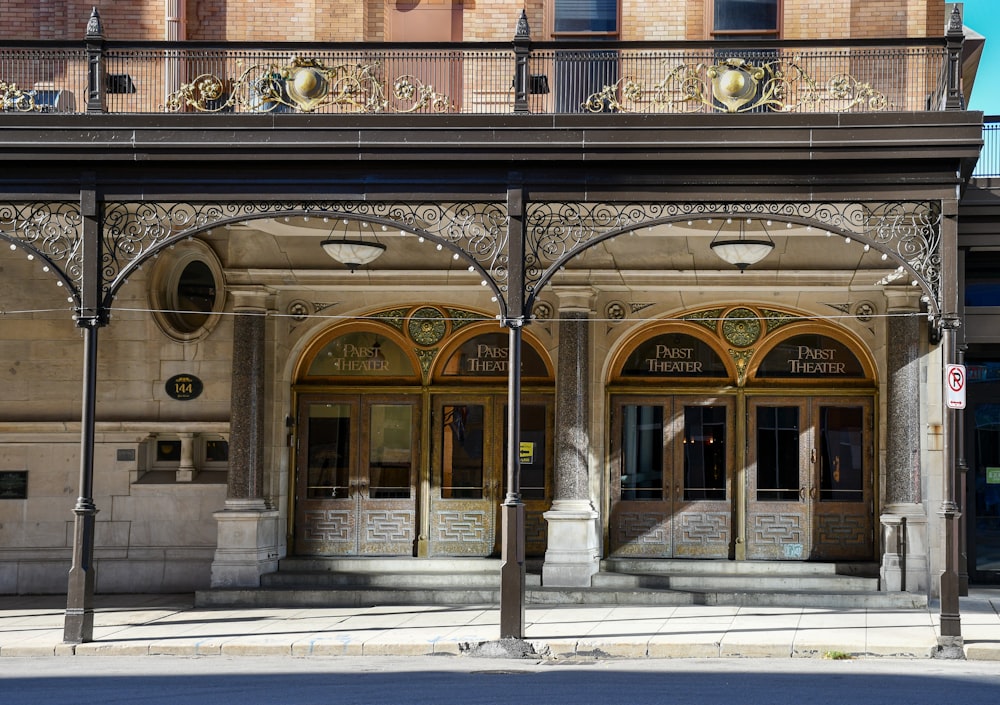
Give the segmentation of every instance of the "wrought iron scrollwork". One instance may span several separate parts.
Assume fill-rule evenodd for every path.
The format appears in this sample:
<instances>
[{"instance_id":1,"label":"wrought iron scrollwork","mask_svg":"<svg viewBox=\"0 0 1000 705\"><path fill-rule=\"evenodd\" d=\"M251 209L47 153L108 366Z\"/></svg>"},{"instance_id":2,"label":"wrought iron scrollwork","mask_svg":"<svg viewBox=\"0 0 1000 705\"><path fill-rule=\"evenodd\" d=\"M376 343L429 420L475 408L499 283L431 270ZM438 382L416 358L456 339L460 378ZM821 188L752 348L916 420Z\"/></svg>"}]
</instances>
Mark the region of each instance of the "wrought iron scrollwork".
<instances>
[{"instance_id":1,"label":"wrought iron scrollwork","mask_svg":"<svg viewBox=\"0 0 1000 705\"><path fill-rule=\"evenodd\" d=\"M268 217L334 214L397 227L410 232L425 235L452 246L468 255L493 281L499 291L506 291L508 266L506 224L506 210L501 203L412 203L356 201L325 201L321 202L276 202L180 203L166 204L149 202L108 204L105 214L105 262L104 275L107 291L114 290L145 253L209 227Z\"/></svg>"},{"instance_id":2,"label":"wrought iron scrollwork","mask_svg":"<svg viewBox=\"0 0 1000 705\"><path fill-rule=\"evenodd\" d=\"M611 203L551 202L528 204L526 217L527 235L525 246L526 286L529 294L537 291L565 263L595 243L629 230L687 219L726 215L770 218L801 224L813 224L866 244L894 258L929 294L933 306L940 307L942 210L939 201L884 202L745 203L719 202L653 202ZM502 202L419 203L354 201L260 202L197 203L113 202L104 205L102 280L106 297L110 297L150 253L207 228L262 218L334 214L390 226L431 238L465 254L484 278L501 294L507 291L509 269L506 208ZM42 258L78 297L83 274L80 208L75 202L0 204L0 237Z\"/></svg>"},{"instance_id":3,"label":"wrought iron scrollwork","mask_svg":"<svg viewBox=\"0 0 1000 705\"><path fill-rule=\"evenodd\" d=\"M78 285L82 277L82 246L80 238L81 214L77 203L48 202L25 204L0 203L0 233L5 239L26 250L33 256L39 256L56 275L61 282L69 285L72 296L78 295Z\"/></svg>"},{"instance_id":4,"label":"wrought iron scrollwork","mask_svg":"<svg viewBox=\"0 0 1000 705\"><path fill-rule=\"evenodd\" d=\"M755 111L786 112L805 110L828 112L842 112L852 110L880 111L890 109L891 105L884 93L877 90L869 83L846 73L837 73L822 82L810 76L803 67L801 57L766 59L762 58L746 59L737 57L720 60L713 64L701 62L685 62L669 68L665 77L655 83L632 76L623 77L588 97L582 108L591 112L657 112L676 113L709 111L735 113Z\"/></svg>"},{"instance_id":5,"label":"wrought iron scrollwork","mask_svg":"<svg viewBox=\"0 0 1000 705\"><path fill-rule=\"evenodd\" d=\"M411 74L401 75L389 80L385 79L381 62L343 62L328 66L318 59L295 57L287 64L253 63L235 77L221 77L213 73L201 74L169 95L164 106L164 111L173 112L190 109L200 112L279 112L290 109L311 113L321 108L335 108L342 111L361 113L411 113L425 110L441 113L457 110L452 100Z\"/></svg>"},{"instance_id":6,"label":"wrought iron scrollwork","mask_svg":"<svg viewBox=\"0 0 1000 705\"><path fill-rule=\"evenodd\" d=\"M596 242L630 230L689 218L705 218L722 215L771 218L802 224L816 224L833 232L858 239L901 261L933 294L934 303L939 303L940 270L941 210L940 203L932 201L866 203L848 202L791 202L747 203L717 202L583 203L575 202L530 204L527 213L526 276L529 290L535 290L552 276L556 270L574 256Z\"/></svg>"}]
</instances>

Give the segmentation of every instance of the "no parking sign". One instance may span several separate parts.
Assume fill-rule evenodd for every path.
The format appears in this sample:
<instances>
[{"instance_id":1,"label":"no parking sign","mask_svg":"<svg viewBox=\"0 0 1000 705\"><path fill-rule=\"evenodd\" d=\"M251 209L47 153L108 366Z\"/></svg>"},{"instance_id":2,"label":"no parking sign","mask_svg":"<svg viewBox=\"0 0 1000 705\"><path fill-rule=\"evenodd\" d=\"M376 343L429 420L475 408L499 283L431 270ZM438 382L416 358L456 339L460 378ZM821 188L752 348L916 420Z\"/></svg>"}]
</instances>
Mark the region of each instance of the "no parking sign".
<instances>
[{"instance_id":1,"label":"no parking sign","mask_svg":"<svg viewBox=\"0 0 1000 705\"><path fill-rule=\"evenodd\" d=\"M954 364L950 364L946 366L945 378L946 404L948 408L957 409L964 409L966 406L966 386L967 382L966 369L964 365Z\"/></svg>"}]
</instances>

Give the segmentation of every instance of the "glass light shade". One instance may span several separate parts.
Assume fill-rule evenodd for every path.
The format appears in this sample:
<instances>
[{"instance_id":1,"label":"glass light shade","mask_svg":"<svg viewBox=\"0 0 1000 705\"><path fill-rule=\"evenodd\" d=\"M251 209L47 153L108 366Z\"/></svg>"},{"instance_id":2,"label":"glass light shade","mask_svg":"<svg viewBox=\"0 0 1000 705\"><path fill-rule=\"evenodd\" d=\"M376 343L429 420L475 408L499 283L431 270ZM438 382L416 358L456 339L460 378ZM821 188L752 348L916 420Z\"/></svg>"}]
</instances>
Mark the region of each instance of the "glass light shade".
<instances>
[{"instance_id":1,"label":"glass light shade","mask_svg":"<svg viewBox=\"0 0 1000 705\"><path fill-rule=\"evenodd\" d=\"M735 239L731 240L714 240L710 246L715 253L726 262L735 266L742 271L747 267L760 261L768 255L774 247L774 243L769 240Z\"/></svg>"},{"instance_id":2,"label":"glass light shade","mask_svg":"<svg viewBox=\"0 0 1000 705\"><path fill-rule=\"evenodd\" d=\"M346 265L352 272L358 267L370 263L379 257L386 249L385 245L375 242L366 242L359 240L338 239L324 240L321 245L326 253L332 258Z\"/></svg>"}]
</instances>

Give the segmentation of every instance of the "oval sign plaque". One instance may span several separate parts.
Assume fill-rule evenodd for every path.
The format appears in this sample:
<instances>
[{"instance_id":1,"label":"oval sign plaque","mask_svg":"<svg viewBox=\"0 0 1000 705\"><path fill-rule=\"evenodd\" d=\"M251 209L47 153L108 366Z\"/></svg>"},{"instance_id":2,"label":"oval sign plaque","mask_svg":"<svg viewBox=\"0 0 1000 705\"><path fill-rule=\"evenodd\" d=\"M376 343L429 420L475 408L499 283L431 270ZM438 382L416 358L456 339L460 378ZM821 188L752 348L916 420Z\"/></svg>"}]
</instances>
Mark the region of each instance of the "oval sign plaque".
<instances>
[{"instance_id":1,"label":"oval sign plaque","mask_svg":"<svg viewBox=\"0 0 1000 705\"><path fill-rule=\"evenodd\" d=\"M191 400L196 398L203 392L203 384L201 380L195 376L190 374L178 374L167 380L165 387L167 395L173 399L182 401Z\"/></svg>"}]
</instances>

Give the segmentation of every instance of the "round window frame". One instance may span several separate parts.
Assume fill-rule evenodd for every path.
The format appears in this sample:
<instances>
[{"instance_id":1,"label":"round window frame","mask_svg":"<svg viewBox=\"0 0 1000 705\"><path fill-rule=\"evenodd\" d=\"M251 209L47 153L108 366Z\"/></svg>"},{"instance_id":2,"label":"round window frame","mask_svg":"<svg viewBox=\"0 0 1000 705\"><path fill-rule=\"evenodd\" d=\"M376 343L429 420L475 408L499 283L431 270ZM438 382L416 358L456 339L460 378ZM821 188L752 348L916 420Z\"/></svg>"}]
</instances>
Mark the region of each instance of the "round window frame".
<instances>
[{"instance_id":1,"label":"round window frame","mask_svg":"<svg viewBox=\"0 0 1000 705\"><path fill-rule=\"evenodd\" d=\"M212 249L202 241L191 240L161 255L152 270L148 292L148 296L153 318L160 330L171 340L181 343L196 342L208 336L219 323L226 301L226 284L222 264ZM192 263L200 263L207 267L215 283L216 294L211 309L205 314L205 321L200 325L189 329L179 325L183 314L176 313L179 287L184 272Z\"/></svg>"}]
</instances>

